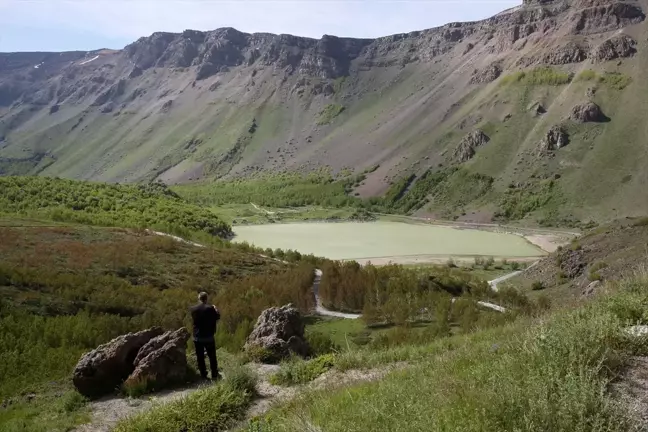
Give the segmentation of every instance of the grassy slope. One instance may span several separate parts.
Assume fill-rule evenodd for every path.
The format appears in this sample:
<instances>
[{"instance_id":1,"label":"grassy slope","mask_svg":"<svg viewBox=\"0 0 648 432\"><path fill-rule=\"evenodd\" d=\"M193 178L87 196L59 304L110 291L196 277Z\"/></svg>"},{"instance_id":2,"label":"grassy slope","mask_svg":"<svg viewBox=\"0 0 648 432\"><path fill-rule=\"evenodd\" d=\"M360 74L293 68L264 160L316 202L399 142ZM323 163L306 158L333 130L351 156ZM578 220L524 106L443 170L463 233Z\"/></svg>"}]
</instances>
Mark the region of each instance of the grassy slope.
<instances>
[{"instance_id":1,"label":"grassy slope","mask_svg":"<svg viewBox=\"0 0 648 432\"><path fill-rule=\"evenodd\" d=\"M229 312L223 319L217 335L219 345L234 350L242 345L249 329L249 324L268 303L303 303L303 310L311 309L313 301L300 290L310 288L313 269L311 265L293 266L259 256L258 252L222 245L198 248L168 238L151 235L136 229L102 228L4 216L0 221L0 308L0 400L7 401L8 408L0 411L0 429L10 431L67 431L76 422L87 421L82 398L73 392L68 380L71 370L83 353L123 333L158 325L171 329L189 325L187 311L198 291L206 290L213 295L214 301ZM34 400L27 398L32 391L36 395ZM248 290L254 286L253 301Z\"/></svg>"},{"instance_id":2,"label":"grassy slope","mask_svg":"<svg viewBox=\"0 0 648 432\"><path fill-rule=\"evenodd\" d=\"M285 431L317 428L329 431L420 430L471 431L624 431L633 430L636 419L630 417L624 403L609 391L609 383L617 378L629 356L648 353L645 338L632 339L623 332L623 326L646 321L643 311L648 303L648 279L628 280L620 292L576 311L558 311L539 320L522 320L508 326L438 341L431 345L402 347L374 353L361 352L340 356L337 367L366 366L405 360L411 365L403 371L394 372L381 381L333 391L312 392L273 411L262 419L252 420L247 431Z\"/></svg>"}]
</instances>

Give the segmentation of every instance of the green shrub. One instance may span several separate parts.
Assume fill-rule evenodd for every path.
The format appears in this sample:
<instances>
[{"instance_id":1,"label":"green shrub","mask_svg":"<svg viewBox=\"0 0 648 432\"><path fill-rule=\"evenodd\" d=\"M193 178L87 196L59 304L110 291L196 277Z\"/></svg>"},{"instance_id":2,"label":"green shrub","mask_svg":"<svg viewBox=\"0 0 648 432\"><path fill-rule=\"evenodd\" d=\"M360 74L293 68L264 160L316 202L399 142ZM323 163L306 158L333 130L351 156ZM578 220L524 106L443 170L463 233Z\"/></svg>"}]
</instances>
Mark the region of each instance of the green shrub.
<instances>
[{"instance_id":1,"label":"green shrub","mask_svg":"<svg viewBox=\"0 0 648 432\"><path fill-rule=\"evenodd\" d=\"M614 89L619 90L623 90L632 82L632 78L626 75L616 72L605 72L604 75L599 77L599 81L605 84Z\"/></svg>"},{"instance_id":2,"label":"green shrub","mask_svg":"<svg viewBox=\"0 0 648 432\"><path fill-rule=\"evenodd\" d=\"M591 281L600 281L602 280L602 276L599 273L595 272L589 272L588 275L588 280Z\"/></svg>"},{"instance_id":3,"label":"green shrub","mask_svg":"<svg viewBox=\"0 0 648 432\"><path fill-rule=\"evenodd\" d=\"M306 339L310 347L313 356L319 356L340 351L340 347L335 344L329 335L325 334L321 332L308 332L306 335Z\"/></svg>"},{"instance_id":4,"label":"green shrub","mask_svg":"<svg viewBox=\"0 0 648 432\"><path fill-rule=\"evenodd\" d=\"M545 284L541 281L534 281L532 284L532 290L536 291L543 290L546 288Z\"/></svg>"},{"instance_id":5,"label":"green shrub","mask_svg":"<svg viewBox=\"0 0 648 432\"><path fill-rule=\"evenodd\" d=\"M494 265L495 261L493 257L488 257L484 262L484 269L488 269Z\"/></svg>"},{"instance_id":6,"label":"green shrub","mask_svg":"<svg viewBox=\"0 0 648 432\"><path fill-rule=\"evenodd\" d=\"M142 379L133 380L125 382L121 387L121 392L126 396L133 398L137 398L151 392L154 386L154 385L151 381L142 378Z\"/></svg>"},{"instance_id":7,"label":"green shrub","mask_svg":"<svg viewBox=\"0 0 648 432\"><path fill-rule=\"evenodd\" d=\"M598 281L602 280L602 276L598 272L603 269L608 267L608 264L602 261L597 261L597 262L593 264L590 268L588 272L588 279L591 281Z\"/></svg>"},{"instance_id":8,"label":"green shrub","mask_svg":"<svg viewBox=\"0 0 648 432\"><path fill-rule=\"evenodd\" d=\"M252 345L247 347L244 354L246 358L250 361L260 363L271 363L275 361L273 353L267 349L259 345Z\"/></svg>"},{"instance_id":9,"label":"green shrub","mask_svg":"<svg viewBox=\"0 0 648 432\"><path fill-rule=\"evenodd\" d=\"M573 251L577 251L582 250L582 246L578 241L577 243L576 241L571 243L570 248Z\"/></svg>"},{"instance_id":10,"label":"green shrub","mask_svg":"<svg viewBox=\"0 0 648 432\"><path fill-rule=\"evenodd\" d=\"M63 395L62 400L62 408L64 412L69 413L76 411L84 407L87 403L88 399L79 393L75 391L69 391Z\"/></svg>"},{"instance_id":11,"label":"green shrub","mask_svg":"<svg viewBox=\"0 0 648 432\"><path fill-rule=\"evenodd\" d=\"M608 265L606 262L602 261L597 261L591 266L590 271L598 271L600 270L608 267Z\"/></svg>"},{"instance_id":12,"label":"green shrub","mask_svg":"<svg viewBox=\"0 0 648 432\"><path fill-rule=\"evenodd\" d=\"M371 332L367 330L359 332L356 334L352 335L351 340L352 343L357 346L363 346L367 345L372 341Z\"/></svg>"},{"instance_id":13,"label":"green shrub","mask_svg":"<svg viewBox=\"0 0 648 432\"><path fill-rule=\"evenodd\" d=\"M94 183L42 177L0 177L0 208L2 212L39 217L62 222L68 222L102 226L111 226L158 229L180 235L189 232L202 232L213 236L228 237L232 234L231 227L216 216L210 210L186 202L162 183L156 183L145 185L126 185Z\"/></svg>"},{"instance_id":14,"label":"green shrub","mask_svg":"<svg viewBox=\"0 0 648 432\"><path fill-rule=\"evenodd\" d=\"M317 123L319 125L325 125L329 124L345 110L344 106L337 104L327 104L320 113Z\"/></svg>"},{"instance_id":15,"label":"green shrub","mask_svg":"<svg viewBox=\"0 0 648 432\"><path fill-rule=\"evenodd\" d=\"M538 297L536 301L536 302L538 309L542 311L546 311L550 309L551 307L551 301L549 297L543 294L539 296Z\"/></svg>"},{"instance_id":16,"label":"green shrub","mask_svg":"<svg viewBox=\"0 0 648 432\"><path fill-rule=\"evenodd\" d=\"M584 70L578 74L575 80L578 81L589 81L596 80L598 76L596 72L594 70L588 69Z\"/></svg>"},{"instance_id":17,"label":"green shrub","mask_svg":"<svg viewBox=\"0 0 648 432\"><path fill-rule=\"evenodd\" d=\"M519 71L506 75L500 79L500 84L503 85L511 84L540 85L550 85L554 86L567 84L571 81L572 77L571 73L563 72L551 67L539 67L532 69L523 71Z\"/></svg>"},{"instance_id":18,"label":"green shrub","mask_svg":"<svg viewBox=\"0 0 648 432\"><path fill-rule=\"evenodd\" d=\"M242 365L238 365L230 368L228 368L225 380L225 383L233 390L245 393L249 395L256 395L256 385L258 381L256 374L247 367Z\"/></svg>"},{"instance_id":19,"label":"green shrub","mask_svg":"<svg viewBox=\"0 0 648 432\"><path fill-rule=\"evenodd\" d=\"M270 380L272 384L279 385L285 385L304 384L310 382L330 369L334 367L336 357L332 354L327 354L307 361L299 358L294 358L288 361L282 363L279 372L272 376Z\"/></svg>"},{"instance_id":20,"label":"green shrub","mask_svg":"<svg viewBox=\"0 0 648 432\"><path fill-rule=\"evenodd\" d=\"M247 378L233 382L226 380L225 382L206 387L178 400L156 406L152 409L141 414L123 420L112 430L116 432L175 432L179 431L190 432L220 431L227 430L243 417L253 397L253 393L249 391L250 383Z\"/></svg>"},{"instance_id":21,"label":"green shrub","mask_svg":"<svg viewBox=\"0 0 648 432\"><path fill-rule=\"evenodd\" d=\"M516 261L514 261L510 263L511 270L516 271L518 271L520 268L520 263Z\"/></svg>"},{"instance_id":22,"label":"green shrub","mask_svg":"<svg viewBox=\"0 0 648 432\"><path fill-rule=\"evenodd\" d=\"M633 222L633 226L639 227L648 226L648 217L643 217L645 218L641 218Z\"/></svg>"}]
</instances>

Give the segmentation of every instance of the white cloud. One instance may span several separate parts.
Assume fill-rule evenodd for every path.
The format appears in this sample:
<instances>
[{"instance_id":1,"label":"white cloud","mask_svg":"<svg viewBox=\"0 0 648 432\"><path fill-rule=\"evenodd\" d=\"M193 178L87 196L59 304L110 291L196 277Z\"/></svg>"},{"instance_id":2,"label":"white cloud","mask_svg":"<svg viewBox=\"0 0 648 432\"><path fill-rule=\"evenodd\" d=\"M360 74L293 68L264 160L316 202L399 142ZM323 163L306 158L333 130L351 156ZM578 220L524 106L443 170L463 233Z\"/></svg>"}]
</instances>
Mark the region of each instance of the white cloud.
<instances>
[{"instance_id":1,"label":"white cloud","mask_svg":"<svg viewBox=\"0 0 648 432\"><path fill-rule=\"evenodd\" d=\"M448 22L479 19L515 5L520 0L456 0L434 1L418 0L402 1L358 0L354 1L332 0L325 1L309 0L241 0L237 1L191 0L0 0L0 25L51 30L54 39L58 30L92 35L99 40L103 38L133 40L157 31L181 31L188 28L206 30L222 27L234 27L240 30L251 32L263 31L277 33L289 33L303 36L320 37L323 33L343 36L372 37L432 27Z\"/></svg>"}]
</instances>

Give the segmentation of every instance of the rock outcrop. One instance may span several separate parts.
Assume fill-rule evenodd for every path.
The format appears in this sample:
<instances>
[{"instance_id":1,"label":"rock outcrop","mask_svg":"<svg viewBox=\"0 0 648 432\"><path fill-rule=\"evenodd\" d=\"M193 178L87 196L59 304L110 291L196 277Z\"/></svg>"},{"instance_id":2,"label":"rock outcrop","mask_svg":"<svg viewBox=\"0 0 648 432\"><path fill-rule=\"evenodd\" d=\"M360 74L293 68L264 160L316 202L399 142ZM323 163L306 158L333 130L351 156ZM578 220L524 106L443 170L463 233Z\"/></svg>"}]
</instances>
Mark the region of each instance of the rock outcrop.
<instances>
[{"instance_id":1,"label":"rock outcrop","mask_svg":"<svg viewBox=\"0 0 648 432\"><path fill-rule=\"evenodd\" d=\"M120 386L123 382L134 370L134 362L141 348L154 338L164 333L160 327L154 327L140 332L126 334L100 346L82 357L78 363L73 373L73 382L78 391L85 396L95 398L110 393Z\"/></svg>"},{"instance_id":2,"label":"rock outcrop","mask_svg":"<svg viewBox=\"0 0 648 432\"><path fill-rule=\"evenodd\" d=\"M592 297L601 286L603 284L599 281L597 280L589 283L583 290L581 294L584 297Z\"/></svg>"},{"instance_id":3,"label":"rock outcrop","mask_svg":"<svg viewBox=\"0 0 648 432\"><path fill-rule=\"evenodd\" d=\"M574 279L580 276L584 271L587 265L584 252L580 249L573 250L569 248L565 248L558 254L558 258L560 268L567 278Z\"/></svg>"},{"instance_id":4,"label":"rock outcrop","mask_svg":"<svg viewBox=\"0 0 648 432\"><path fill-rule=\"evenodd\" d=\"M592 56L593 61L600 62L612 60L619 58L631 57L635 52L636 41L627 35L616 35L606 40L593 51Z\"/></svg>"},{"instance_id":5,"label":"rock outcrop","mask_svg":"<svg viewBox=\"0 0 648 432\"><path fill-rule=\"evenodd\" d=\"M453 159L454 159L460 162L465 162L471 159L476 154L476 148L488 143L490 139L484 132L478 129L463 137L453 154Z\"/></svg>"},{"instance_id":6,"label":"rock outcrop","mask_svg":"<svg viewBox=\"0 0 648 432\"><path fill-rule=\"evenodd\" d=\"M491 82L495 80L500 76L502 72L502 68L500 63L496 62L491 64L483 69L474 71L472 76L470 80L470 84L482 84Z\"/></svg>"},{"instance_id":7,"label":"rock outcrop","mask_svg":"<svg viewBox=\"0 0 648 432\"><path fill-rule=\"evenodd\" d=\"M268 355L265 360L270 363L276 363L294 354L303 357L308 356L310 352L310 348L304 336L304 325L299 311L290 304L279 308L275 307L264 310L259 317L257 321L254 329L248 338L245 347L246 350L250 350L260 348L266 351Z\"/></svg>"},{"instance_id":8,"label":"rock outcrop","mask_svg":"<svg viewBox=\"0 0 648 432\"><path fill-rule=\"evenodd\" d=\"M539 102L534 102L527 107L527 111L532 112L535 116L541 115L546 113L546 108Z\"/></svg>"},{"instance_id":9,"label":"rock outcrop","mask_svg":"<svg viewBox=\"0 0 648 432\"><path fill-rule=\"evenodd\" d=\"M187 361L186 352L187 342L190 336L186 328L182 328L174 332L168 332L152 339L140 349L133 363L134 370L126 381L126 384L146 382L153 384L157 387L161 388L176 383L180 382L187 376Z\"/></svg>"},{"instance_id":10,"label":"rock outcrop","mask_svg":"<svg viewBox=\"0 0 648 432\"><path fill-rule=\"evenodd\" d=\"M598 105L592 102L587 102L585 103L579 104L573 107L570 114L569 118L575 122L579 123L592 122L601 122L609 120L603 113Z\"/></svg>"},{"instance_id":11,"label":"rock outcrop","mask_svg":"<svg viewBox=\"0 0 648 432\"><path fill-rule=\"evenodd\" d=\"M567 133L561 125L555 125L550 128L545 137L541 141L539 145L539 150L541 154L544 154L552 152L566 146L569 142L569 137Z\"/></svg>"}]
</instances>

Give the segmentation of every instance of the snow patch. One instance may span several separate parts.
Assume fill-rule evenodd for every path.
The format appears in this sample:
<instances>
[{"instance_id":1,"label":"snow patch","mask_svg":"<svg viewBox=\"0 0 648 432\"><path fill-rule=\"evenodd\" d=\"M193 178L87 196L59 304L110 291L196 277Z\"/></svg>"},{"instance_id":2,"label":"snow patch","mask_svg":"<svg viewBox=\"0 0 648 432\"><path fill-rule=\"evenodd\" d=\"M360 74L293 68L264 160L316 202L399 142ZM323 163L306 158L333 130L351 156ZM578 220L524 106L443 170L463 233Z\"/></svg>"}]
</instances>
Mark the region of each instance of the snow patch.
<instances>
[{"instance_id":1,"label":"snow patch","mask_svg":"<svg viewBox=\"0 0 648 432\"><path fill-rule=\"evenodd\" d=\"M34 66L34 69L39 69L41 65L42 66L44 63L45 62L41 62L40 64Z\"/></svg>"},{"instance_id":2,"label":"snow patch","mask_svg":"<svg viewBox=\"0 0 648 432\"><path fill-rule=\"evenodd\" d=\"M84 61L78 64L80 65L84 65L93 61L97 60L100 56L98 55L88 60Z\"/></svg>"}]
</instances>

